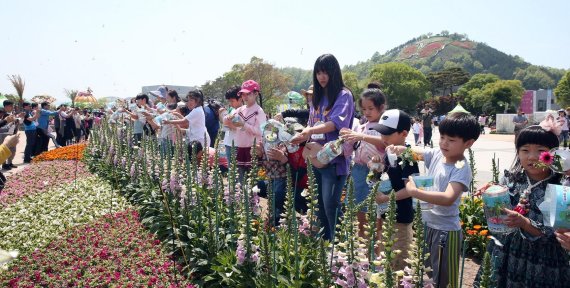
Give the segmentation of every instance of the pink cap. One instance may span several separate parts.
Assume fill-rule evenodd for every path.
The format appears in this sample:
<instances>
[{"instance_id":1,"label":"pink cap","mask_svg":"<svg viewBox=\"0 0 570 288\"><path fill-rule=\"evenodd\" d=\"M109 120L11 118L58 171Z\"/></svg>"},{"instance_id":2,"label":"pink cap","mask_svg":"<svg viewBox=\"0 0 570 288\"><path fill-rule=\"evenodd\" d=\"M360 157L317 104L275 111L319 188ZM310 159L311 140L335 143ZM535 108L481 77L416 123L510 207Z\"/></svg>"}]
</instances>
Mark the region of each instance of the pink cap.
<instances>
[{"instance_id":1,"label":"pink cap","mask_svg":"<svg viewBox=\"0 0 570 288\"><path fill-rule=\"evenodd\" d=\"M238 95L241 95L241 93L250 93L254 91L260 91L260 86L258 83L253 80L247 80L242 84L241 89L238 93Z\"/></svg>"}]
</instances>

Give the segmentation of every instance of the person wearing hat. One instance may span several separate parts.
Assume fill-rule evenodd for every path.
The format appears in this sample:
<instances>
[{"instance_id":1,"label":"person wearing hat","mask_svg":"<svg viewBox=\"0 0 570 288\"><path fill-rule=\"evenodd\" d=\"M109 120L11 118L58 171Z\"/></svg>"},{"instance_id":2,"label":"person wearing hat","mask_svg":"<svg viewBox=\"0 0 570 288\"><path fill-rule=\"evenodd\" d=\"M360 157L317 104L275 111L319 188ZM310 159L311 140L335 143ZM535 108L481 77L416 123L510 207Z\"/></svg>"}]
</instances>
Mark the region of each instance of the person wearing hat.
<instances>
[{"instance_id":1,"label":"person wearing hat","mask_svg":"<svg viewBox=\"0 0 570 288\"><path fill-rule=\"evenodd\" d=\"M419 173L418 165L400 165L401 159L397 159L394 165L388 165L389 161L386 153L383 157L384 168L383 172L388 175L392 187L395 192L397 209L396 210L396 222L395 227L397 230L395 238L399 239L394 244L393 249L402 251L402 253L397 254L394 260L394 269L401 270L406 266L405 260L407 257L408 248L412 241L413 237L412 224L414 216L414 209L412 201L406 190L406 184L408 176ZM370 128L380 134L386 146L392 145L397 146L406 145L406 139L411 128L411 117L403 111L396 109L391 109L385 111L382 115L379 122ZM377 193L376 200L378 204L389 202L389 197L382 193ZM381 215L376 215L379 219L378 223L381 223ZM381 225L377 231L381 234Z\"/></svg>"},{"instance_id":2,"label":"person wearing hat","mask_svg":"<svg viewBox=\"0 0 570 288\"><path fill-rule=\"evenodd\" d=\"M306 104L306 109L288 109L280 113L277 113L274 117L275 120L282 121L286 118L296 118L301 125L306 126L309 116L309 108L312 101L313 93L313 85L310 85L307 90L301 88L301 95L305 96Z\"/></svg>"},{"instance_id":3,"label":"person wearing hat","mask_svg":"<svg viewBox=\"0 0 570 288\"><path fill-rule=\"evenodd\" d=\"M245 173L249 171L251 167L251 149L254 141L261 144L262 138L261 124L266 122L267 118L262 108L257 103L257 98L259 97L261 88L259 84L253 80L247 80L241 85L241 89L238 91L238 95L242 98L244 105L236 109L224 119L224 124L231 129L235 129L234 142L237 147L237 154L236 158L237 162L240 182L243 183Z\"/></svg>"},{"instance_id":4,"label":"person wearing hat","mask_svg":"<svg viewBox=\"0 0 570 288\"><path fill-rule=\"evenodd\" d=\"M558 114L557 121L561 127L562 128L561 133L559 136L559 139L560 143L563 143L564 148L568 147L569 132L569 128L567 115L565 110L564 109L560 109L559 111L558 109Z\"/></svg>"}]
</instances>

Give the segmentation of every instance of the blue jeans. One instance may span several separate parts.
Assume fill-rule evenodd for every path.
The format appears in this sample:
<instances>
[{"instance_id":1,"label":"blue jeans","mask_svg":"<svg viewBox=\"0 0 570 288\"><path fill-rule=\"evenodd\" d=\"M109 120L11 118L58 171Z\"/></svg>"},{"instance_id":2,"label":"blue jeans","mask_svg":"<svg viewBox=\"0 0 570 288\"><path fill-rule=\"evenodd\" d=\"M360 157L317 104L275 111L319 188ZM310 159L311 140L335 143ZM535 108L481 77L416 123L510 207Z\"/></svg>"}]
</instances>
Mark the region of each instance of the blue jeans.
<instances>
[{"instance_id":1,"label":"blue jeans","mask_svg":"<svg viewBox=\"0 0 570 288\"><path fill-rule=\"evenodd\" d=\"M359 204L363 202L368 196L370 192L370 188L366 180L369 172L369 168L365 165L361 164L355 164L351 171L353 180L355 204ZM359 211L365 212L368 210L365 204L364 207ZM345 199L348 201L348 198Z\"/></svg>"},{"instance_id":2,"label":"blue jeans","mask_svg":"<svg viewBox=\"0 0 570 288\"><path fill-rule=\"evenodd\" d=\"M232 146L226 145L225 144L226 150L226 155L228 162L228 168L229 168L231 161L230 163L231 155L231 150Z\"/></svg>"},{"instance_id":3,"label":"blue jeans","mask_svg":"<svg viewBox=\"0 0 570 288\"><path fill-rule=\"evenodd\" d=\"M348 175L336 175L336 165L332 164L320 169L316 168L313 169L318 187L318 195L319 209L318 214L321 225L324 228L323 233L323 239L332 241L334 239L335 227L338 218L341 214L340 198Z\"/></svg>"},{"instance_id":4,"label":"blue jeans","mask_svg":"<svg viewBox=\"0 0 570 288\"><path fill-rule=\"evenodd\" d=\"M567 147L567 142L569 138L569 131L567 130L562 130L560 135L559 136L559 140L561 145L562 143L564 147Z\"/></svg>"},{"instance_id":5,"label":"blue jeans","mask_svg":"<svg viewBox=\"0 0 570 288\"><path fill-rule=\"evenodd\" d=\"M274 225L277 226L279 225L279 220L284 209L284 204L286 196L286 183L287 178L279 178L271 179L272 187L272 192L274 196L273 200L275 204L274 217Z\"/></svg>"},{"instance_id":6,"label":"blue jeans","mask_svg":"<svg viewBox=\"0 0 570 288\"><path fill-rule=\"evenodd\" d=\"M35 147L36 143L36 139L37 135L36 130L27 130L25 131L26 139L26 144L24 154L24 162L29 163L31 160L31 158L34 154Z\"/></svg>"}]
</instances>

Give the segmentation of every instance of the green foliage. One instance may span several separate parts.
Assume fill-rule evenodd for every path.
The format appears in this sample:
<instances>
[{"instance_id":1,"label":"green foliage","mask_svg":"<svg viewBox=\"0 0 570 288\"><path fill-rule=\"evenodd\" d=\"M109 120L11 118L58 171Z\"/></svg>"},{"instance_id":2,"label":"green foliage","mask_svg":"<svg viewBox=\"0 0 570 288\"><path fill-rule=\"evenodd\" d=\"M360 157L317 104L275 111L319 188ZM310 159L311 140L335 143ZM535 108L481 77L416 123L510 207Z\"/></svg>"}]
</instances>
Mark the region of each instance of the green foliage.
<instances>
[{"instance_id":1,"label":"green foliage","mask_svg":"<svg viewBox=\"0 0 570 288\"><path fill-rule=\"evenodd\" d=\"M427 73L427 78L431 84L431 91L433 95L440 94L440 92L442 96L448 95L447 92L449 90L449 94L453 95L453 87L459 86L464 84L469 81L469 74L463 69L459 67L450 67L452 68L447 68L441 71Z\"/></svg>"},{"instance_id":2,"label":"green foliage","mask_svg":"<svg viewBox=\"0 0 570 288\"><path fill-rule=\"evenodd\" d=\"M554 94L556 95L556 99L557 103L558 104L563 107L565 107L570 106L570 71L565 74L554 90Z\"/></svg>"},{"instance_id":3,"label":"green foliage","mask_svg":"<svg viewBox=\"0 0 570 288\"><path fill-rule=\"evenodd\" d=\"M491 263L491 257L490 255L487 251L484 255L482 266L482 273L480 285L479 287L482 288L489 288L496 287L492 281L493 271Z\"/></svg>"},{"instance_id":4,"label":"green foliage","mask_svg":"<svg viewBox=\"0 0 570 288\"><path fill-rule=\"evenodd\" d=\"M483 206L483 202L480 196L463 197L459 208L460 212L460 220L462 224L462 229L465 236L464 245L467 245L466 252L480 259L485 251L487 243L487 237L489 232L487 226L487 222L484 213Z\"/></svg>"},{"instance_id":5,"label":"green foliage","mask_svg":"<svg viewBox=\"0 0 570 288\"><path fill-rule=\"evenodd\" d=\"M353 72L345 72L343 75L343 79L345 86L346 86L351 90L353 95L355 99L358 99L364 88L359 85L359 80L358 82L357 74Z\"/></svg>"},{"instance_id":6,"label":"green foliage","mask_svg":"<svg viewBox=\"0 0 570 288\"><path fill-rule=\"evenodd\" d=\"M407 111L412 111L417 103L425 98L425 96L429 88L429 83L424 75L418 70L406 64L400 63L388 63L376 65L370 73L369 80L382 83L384 92L389 100L389 105Z\"/></svg>"},{"instance_id":7,"label":"green foliage","mask_svg":"<svg viewBox=\"0 0 570 288\"><path fill-rule=\"evenodd\" d=\"M292 85L290 89L293 91L299 92L303 89L307 89L312 83L312 70L307 70L299 68L293 67L286 67L278 69L284 74L288 76L292 80Z\"/></svg>"}]
</instances>

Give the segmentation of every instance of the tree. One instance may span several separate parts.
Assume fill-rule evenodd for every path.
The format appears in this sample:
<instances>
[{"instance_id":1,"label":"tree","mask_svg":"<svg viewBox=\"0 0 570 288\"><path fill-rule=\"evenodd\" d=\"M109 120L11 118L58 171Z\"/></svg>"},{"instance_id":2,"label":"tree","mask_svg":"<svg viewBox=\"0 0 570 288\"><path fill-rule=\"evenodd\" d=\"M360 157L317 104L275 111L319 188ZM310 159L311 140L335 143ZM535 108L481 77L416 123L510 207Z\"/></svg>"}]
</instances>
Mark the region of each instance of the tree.
<instances>
[{"instance_id":1,"label":"tree","mask_svg":"<svg viewBox=\"0 0 570 288\"><path fill-rule=\"evenodd\" d=\"M377 64L370 73L369 80L372 81L377 81L383 84L383 91L387 96L387 101L391 107L408 111L412 111L417 103L425 98L426 94L429 90L429 83L424 75L418 70L404 63L393 63Z\"/></svg>"},{"instance_id":2,"label":"tree","mask_svg":"<svg viewBox=\"0 0 570 288\"><path fill-rule=\"evenodd\" d=\"M499 81L487 84L484 88L482 92L485 97L482 98L481 107L485 102L490 102L495 109L492 114L497 113L504 113L509 111L514 112L520 103L522 95L525 91L522 84L519 80L499 80Z\"/></svg>"},{"instance_id":3,"label":"tree","mask_svg":"<svg viewBox=\"0 0 570 288\"><path fill-rule=\"evenodd\" d=\"M261 96L259 99L260 104L264 109L265 112L271 113L275 112L276 105L280 102L284 102L283 95L290 91L292 84L291 78L281 72L271 64L267 63L262 59L254 56L249 63L244 66L243 73L243 77L245 80L252 79L259 83L261 87ZM268 101L269 106L264 107L263 104L264 101ZM269 101L269 100L276 99L273 101Z\"/></svg>"},{"instance_id":4,"label":"tree","mask_svg":"<svg viewBox=\"0 0 570 288\"><path fill-rule=\"evenodd\" d=\"M25 86L25 82L21 77L20 75L8 75L8 78L14 87L17 93L19 98L18 103L19 101L19 107L22 107L23 101L23 95Z\"/></svg>"},{"instance_id":5,"label":"tree","mask_svg":"<svg viewBox=\"0 0 570 288\"><path fill-rule=\"evenodd\" d=\"M357 100L359 96L362 92L363 88L360 87L356 73L352 72L345 72L343 76L343 81L346 87L347 86L352 92L352 93Z\"/></svg>"},{"instance_id":6,"label":"tree","mask_svg":"<svg viewBox=\"0 0 570 288\"><path fill-rule=\"evenodd\" d=\"M448 90L450 95L453 95L453 88L464 84L469 81L469 73L463 69L459 67L451 67L453 68L448 68L441 71L427 73L427 78L431 83L431 91L433 95L436 95L439 90L442 96L448 95L446 93Z\"/></svg>"},{"instance_id":7,"label":"tree","mask_svg":"<svg viewBox=\"0 0 570 288\"><path fill-rule=\"evenodd\" d=\"M519 68L516 70L514 79L521 81L526 89L532 90L545 89L551 88L555 86L555 79L552 78L543 67L532 65L523 69Z\"/></svg>"},{"instance_id":8,"label":"tree","mask_svg":"<svg viewBox=\"0 0 570 288\"><path fill-rule=\"evenodd\" d=\"M562 78L554 90L554 92L557 104L561 106L561 107L565 107L570 106L570 71L568 71Z\"/></svg>"},{"instance_id":9,"label":"tree","mask_svg":"<svg viewBox=\"0 0 570 288\"><path fill-rule=\"evenodd\" d=\"M207 98L215 99L223 103L225 102L225 94L227 90L231 87L235 85L241 85L244 81L243 74L244 64L235 64L230 71L223 74L223 76L217 78L213 81L209 81L202 85L201 88L202 91Z\"/></svg>"},{"instance_id":10,"label":"tree","mask_svg":"<svg viewBox=\"0 0 570 288\"><path fill-rule=\"evenodd\" d=\"M64 89L64 92L69 99L70 99L72 103L72 107L75 107L75 100L77 96L78 92L78 90L70 89L72 90Z\"/></svg>"}]
</instances>

